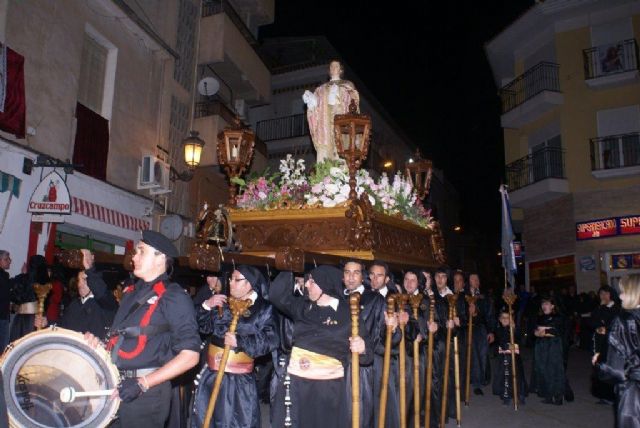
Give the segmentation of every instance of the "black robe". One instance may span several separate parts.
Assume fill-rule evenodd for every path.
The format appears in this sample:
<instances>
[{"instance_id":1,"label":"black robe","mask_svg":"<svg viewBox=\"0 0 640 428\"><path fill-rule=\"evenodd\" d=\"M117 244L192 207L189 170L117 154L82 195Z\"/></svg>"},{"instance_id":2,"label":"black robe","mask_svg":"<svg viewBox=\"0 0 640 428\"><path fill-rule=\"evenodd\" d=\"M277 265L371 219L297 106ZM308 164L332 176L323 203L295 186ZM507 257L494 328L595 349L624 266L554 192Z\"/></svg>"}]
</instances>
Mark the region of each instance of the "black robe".
<instances>
[{"instance_id":1,"label":"black robe","mask_svg":"<svg viewBox=\"0 0 640 428\"><path fill-rule=\"evenodd\" d=\"M498 352L498 358L495 360L493 374L492 391L494 395L498 395L502 400L510 400L513 396L513 383L512 360L511 354ZM524 368L522 362L521 357L517 352L516 357L516 374L519 403L523 403L528 391L524 374ZM495 340L499 350L510 350L510 332L509 327L499 326L495 332ZM519 341L519 335L514 330L514 338L516 345Z\"/></svg>"},{"instance_id":2,"label":"black robe","mask_svg":"<svg viewBox=\"0 0 640 428\"><path fill-rule=\"evenodd\" d=\"M343 298L338 298L338 306L336 311L331 306L321 307L305 298L293 293L293 275L289 272L281 272L272 283L269 292L269 299L276 308L294 322L293 342L296 347L335 358L342 363L343 368L348 369L351 358L348 339L351 335L351 316L348 302ZM291 404L289 416L292 428L322 428L327 427L346 428L351 425L348 409L351 398L345 386L345 378L326 380L315 380L289 375ZM360 363L364 365L372 364L373 358L372 344L366 331L361 331L361 336L365 342L365 353L359 357ZM277 393L284 396L286 386L282 385Z\"/></svg>"},{"instance_id":3,"label":"black robe","mask_svg":"<svg viewBox=\"0 0 640 428\"><path fill-rule=\"evenodd\" d=\"M533 371L531 381L531 389L541 397L548 399L553 399L561 402L563 398L567 384L565 376L564 357L564 342L566 322L565 317L560 314L551 314L538 316L537 326L548 326L553 328L547 330L547 334L551 334L555 337L536 337L534 349L533 366Z\"/></svg>"},{"instance_id":4,"label":"black robe","mask_svg":"<svg viewBox=\"0 0 640 428\"><path fill-rule=\"evenodd\" d=\"M260 428L260 411L255 372L245 374L224 373L213 417L211 423L211 427L240 428ZM237 347L233 350L245 353L254 359L272 352L277 346L278 341L276 327L273 321L272 306L259 296L250 308L248 316L239 317L236 333ZM218 308L213 308L210 312L200 306L197 313L198 323L201 334L210 335L210 342L217 347L224 348L224 337L231 323L232 315L228 305L224 305L222 317L219 317ZM205 365L201 371L198 390L195 401L191 427L200 428L203 424L209 399L217 373Z\"/></svg>"},{"instance_id":5,"label":"black robe","mask_svg":"<svg viewBox=\"0 0 640 428\"><path fill-rule=\"evenodd\" d=\"M608 307L604 305L599 305L591 314L590 321L591 327L594 331L592 343L593 348L592 350L593 354L599 353L598 361L607 361L607 345L611 324L620 311L620 305L614 304ZM594 374L592 377L592 386L591 391L594 396L600 399L613 401L615 397L613 386L609 383L601 381L597 375L597 370L594 370ZM596 330L601 327L605 327L605 333L600 335Z\"/></svg>"},{"instance_id":6,"label":"black robe","mask_svg":"<svg viewBox=\"0 0 640 428\"><path fill-rule=\"evenodd\" d=\"M400 425L398 378L398 356L399 350L398 346L402 337L400 329L396 328L391 337L391 346L389 368L389 377L387 387L387 400L385 414L385 427L395 427ZM373 387L374 395L374 427L378 426L380 406L380 398L382 387L386 333L386 326L383 315L381 331L383 338L375 345L373 366L374 376L374 383ZM391 289L387 288L388 290L387 296L395 294Z\"/></svg>"},{"instance_id":7,"label":"black robe","mask_svg":"<svg viewBox=\"0 0 640 428\"><path fill-rule=\"evenodd\" d=\"M386 334L386 327L384 313L386 309L386 303L383 297L378 293L365 288L360 300L360 315L363 322L360 326L360 331L365 332L371 339L375 358L382 358L384 354L384 342ZM382 379L382 365L371 364L367 365L360 363L359 377L360 387L360 427L365 428L376 426L377 417L373 414L379 409L379 401L380 391L375 388L375 379ZM350 364L346 369L346 381L347 395L351 394L351 369ZM349 410L348 418L351 418L351 411ZM400 336L399 329L395 335Z\"/></svg>"},{"instance_id":8,"label":"black robe","mask_svg":"<svg viewBox=\"0 0 640 428\"><path fill-rule=\"evenodd\" d=\"M477 313L473 318L471 370L471 376L470 383L473 388L478 388L490 384L491 374L488 356L489 352L488 334L495 332L495 315L493 307L490 303L489 299L482 295L478 295L476 302ZM466 376L466 361L464 370Z\"/></svg>"},{"instance_id":9,"label":"black robe","mask_svg":"<svg viewBox=\"0 0 640 428\"><path fill-rule=\"evenodd\" d=\"M598 363L597 368L601 379L613 383L615 387L616 401L616 428L640 428L640 355L638 351L640 347L640 309L634 309L629 311L622 311L612 323L608 341L609 347L606 362Z\"/></svg>"},{"instance_id":10,"label":"black robe","mask_svg":"<svg viewBox=\"0 0 640 428\"><path fill-rule=\"evenodd\" d=\"M33 287L34 283L29 274L19 274L14 278L11 291L11 301L18 305L31 302L37 302L36 294ZM34 323L35 319L35 314L16 314L11 322L10 333L10 343L36 330L35 329Z\"/></svg>"}]
</instances>

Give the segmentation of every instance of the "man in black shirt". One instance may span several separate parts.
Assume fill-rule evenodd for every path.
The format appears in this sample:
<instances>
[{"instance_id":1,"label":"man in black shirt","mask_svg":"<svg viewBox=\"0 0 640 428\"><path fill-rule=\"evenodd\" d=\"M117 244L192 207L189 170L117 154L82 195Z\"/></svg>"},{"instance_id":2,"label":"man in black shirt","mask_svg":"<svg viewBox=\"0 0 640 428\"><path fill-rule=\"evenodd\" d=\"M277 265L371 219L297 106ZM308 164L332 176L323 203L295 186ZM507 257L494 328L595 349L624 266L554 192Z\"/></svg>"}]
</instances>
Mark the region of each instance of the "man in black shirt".
<instances>
[{"instance_id":1,"label":"man in black shirt","mask_svg":"<svg viewBox=\"0 0 640 428\"><path fill-rule=\"evenodd\" d=\"M76 283L78 296L70 302L57 326L80 332L89 332L102 340L106 337L107 332L111 325L118 306L114 296L109 290L100 273L94 268L94 256L88 249L82 249L84 270L77 273L76 277L71 279L70 286L72 281ZM35 323L37 327L43 328L47 326L48 320L43 316L36 315Z\"/></svg>"},{"instance_id":2,"label":"man in black shirt","mask_svg":"<svg viewBox=\"0 0 640 428\"><path fill-rule=\"evenodd\" d=\"M178 284L170 282L167 271L172 268L173 260L179 254L169 239L155 231L144 231L133 258L134 274L139 279L136 283L126 288L112 326L108 348L111 352L112 359L121 373L122 381L118 388L117 394L122 401L118 413L114 427L163 427L169 415L171 396L171 380L195 366L199 359L200 342L193 304L188 294ZM87 332L84 337L96 347L99 339Z\"/></svg>"},{"instance_id":3,"label":"man in black shirt","mask_svg":"<svg viewBox=\"0 0 640 428\"><path fill-rule=\"evenodd\" d=\"M10 253L5 250L0 250L0 350L3 350L8 345L9 341L10 308L10 299L11 281L8 271L10 267L11 263Z\"/></svg>"}]
</instances>

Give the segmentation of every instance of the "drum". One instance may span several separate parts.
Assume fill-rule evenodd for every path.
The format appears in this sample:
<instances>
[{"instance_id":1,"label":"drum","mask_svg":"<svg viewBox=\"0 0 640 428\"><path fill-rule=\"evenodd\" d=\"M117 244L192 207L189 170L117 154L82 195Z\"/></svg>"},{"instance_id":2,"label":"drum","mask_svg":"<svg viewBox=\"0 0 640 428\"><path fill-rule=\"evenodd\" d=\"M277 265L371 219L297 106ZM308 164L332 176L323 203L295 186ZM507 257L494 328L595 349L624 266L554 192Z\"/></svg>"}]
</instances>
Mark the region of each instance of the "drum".
<instances>
[{"instance_id":1,"label":"drum","mask_svg":"<svg viewBox=\"0 0 640 428\"><path fill-rule=\"evenodd\" d=\"M106 427L116 414L120 400L112 400L109 395L85 397L78 396L70 402L61 402L61 390L72 388L76 393L114 389L119 381L118 369L111 363L108 352L101 347L93 349L85 341L81 333L53 327L29 334L9 345L0 359L2 374L2 383L11 427Z\"/></svg>"}]
</instances>

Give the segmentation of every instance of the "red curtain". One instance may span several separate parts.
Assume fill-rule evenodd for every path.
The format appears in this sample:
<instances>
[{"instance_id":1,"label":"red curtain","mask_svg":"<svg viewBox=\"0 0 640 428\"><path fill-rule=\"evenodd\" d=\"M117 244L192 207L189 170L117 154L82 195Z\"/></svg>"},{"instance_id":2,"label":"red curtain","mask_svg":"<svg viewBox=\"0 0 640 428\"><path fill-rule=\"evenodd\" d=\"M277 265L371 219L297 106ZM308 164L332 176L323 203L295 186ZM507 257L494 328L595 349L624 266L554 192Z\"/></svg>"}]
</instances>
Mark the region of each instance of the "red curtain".
<instances>
[{"instance_id":1,"label":"red curtain","mask_svg":"<svg viewBox=\"0 0 640 428\"><path fill-rule=\"evenodd\" d=\"M77 125L73 157L73 163L83 165L76 170L101 180L106 180L106 172L109 143L109 135L108 120L81 104L77 103L76 111Z\"/></svg>"},{"instance_id":2,"label":"red curtain","mask_svg":"<svg viewBox=\"0 0 640 428\"><path fill-rule=\"evenodd\" d=\"M25 124L26 108L24 78L24 57L7 47L7 73L5 103L4 112L0 112L0 129L13 134L19 138L25 138Z\"/></svg>"}]
</instances>

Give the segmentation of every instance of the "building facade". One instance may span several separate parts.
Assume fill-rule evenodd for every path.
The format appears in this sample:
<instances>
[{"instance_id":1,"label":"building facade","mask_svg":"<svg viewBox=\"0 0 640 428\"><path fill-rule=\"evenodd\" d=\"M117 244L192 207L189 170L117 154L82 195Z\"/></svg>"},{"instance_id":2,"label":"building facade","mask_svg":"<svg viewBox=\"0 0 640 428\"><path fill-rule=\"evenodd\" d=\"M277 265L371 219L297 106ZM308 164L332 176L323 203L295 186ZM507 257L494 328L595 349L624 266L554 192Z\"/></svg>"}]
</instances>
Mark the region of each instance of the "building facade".
<instances>
[{"instance_id":1,"label":"building facade","mask_svg":"<svg viewBox=\"0 0 640 428\"><path fill-rule=\"evenodd\" d=\"M640 88L637 39L640 34L640 1L573 1L549 0L537 3L485 46L502 102L501 124L504 129L505 173L512 203L515 230L523 235L526 284L543 289L577 285L579 291L596 290L603 282L615 285L622 275L640 270Z\"/></svg>"},{"instance_id":2,"label":"building facade","mask_svg":"<svg viewBox=\"0 0 640 428\"><path fill-rule=\"evenodd\" d=\"M273 21L274 2L253 0L221 1L172 0L135 2L127 0L46 2L0 0L0 40L23 64L24 95L20 105L27 108L23 134L3 126L0 133L1 211L0 248L10 250L15 261L11 274L17 273L29 254L51 252L54 245L91 247L104 252L122 252L127 244L140 237L140 230L151 228L172 234L183 253L189 246L189 223L205 200L212 204L225 202L228 192L226 179L217 165L216 135L243 111L239 98L246 104L268 102L270 75L252 43L259 26ZM38 183L54 169L70 193L70 212L61 223L33 222L27 208ZM181 144L191 129L198 130L205 141L201 164L188 182L176 178L186 171ZM227 99L197 88L202 78L215 74L235 96ZM141 186L140 168L145 156L154 161L155 187L153 192ZM254 165L266 164L266 153L258 144ZM75 172L62 168L54 165L75 164ZM9 80L3 87L8 91L16 83ZM164 222L168 214L179 222Z\"/></svg>"}]
</instances>

